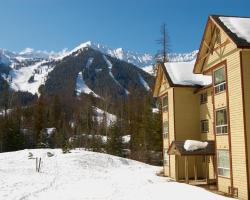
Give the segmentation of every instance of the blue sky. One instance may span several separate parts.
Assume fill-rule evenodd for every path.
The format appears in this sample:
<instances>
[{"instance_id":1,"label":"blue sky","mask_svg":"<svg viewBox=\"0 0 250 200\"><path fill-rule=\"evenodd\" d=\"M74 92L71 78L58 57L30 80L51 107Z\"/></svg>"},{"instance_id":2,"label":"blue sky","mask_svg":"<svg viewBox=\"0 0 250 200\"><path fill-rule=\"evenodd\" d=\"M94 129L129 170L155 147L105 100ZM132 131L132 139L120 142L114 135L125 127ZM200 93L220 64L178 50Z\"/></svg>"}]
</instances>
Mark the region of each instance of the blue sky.
<instances>
[{"instance_id":1,"label":"blue sky","mask_svg":"<svg viewBox=\"0 0 250 200\"><path fill-rule=\"evenodd\" d=\"M164 22L167 23L171 46L171 51L179 53L192 51L198 49L208 15L213 14L233 15L250 16L250 0L1 0L0 19L1 19L0 28L0 48L8 49L17 52L27 47L43 50L51 50L58 51L67 48L71 49L81 43L89 40L110 46L115 48L122 47L129 50L140 52L156 53L159 48L155 41L159 36L160 25Z\"/></svg>"}]
</instances>

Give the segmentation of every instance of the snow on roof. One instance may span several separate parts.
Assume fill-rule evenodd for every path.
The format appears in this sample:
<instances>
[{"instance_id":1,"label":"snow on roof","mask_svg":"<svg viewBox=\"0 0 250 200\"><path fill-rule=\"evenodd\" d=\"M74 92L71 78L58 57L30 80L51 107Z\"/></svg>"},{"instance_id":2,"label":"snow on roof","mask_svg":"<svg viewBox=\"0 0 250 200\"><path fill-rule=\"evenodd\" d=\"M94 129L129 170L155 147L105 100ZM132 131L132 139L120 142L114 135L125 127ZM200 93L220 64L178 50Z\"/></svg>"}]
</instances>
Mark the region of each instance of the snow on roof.
<instances>
[{"instance_id":1,"label":"snow on roof","mask_svg":"<svg viewBox=\"0 0 250 200\"><path fill-rule=\"evenodd\" d=\"M187 151L194 151L200 149L205 149L207 147L208 143L209 142L204 142L193 140L186 140L184 144L184 149Z\"/></svg>"},{"instance_id":2,"label":"snow on roof","mask_svg":"<svg viewBox=\"0 0 250 200\"><path fill-rule=\"evenodd\" d=\"M213 77L200 74L194 74L193 71L195 60L194 60L190 62L173 62L165 63L165 67L171 79L174 84L185 85L191 85L189 86L195 85L199 85L203 86L208 85L212 83L212 78Z\"/></svg>"},{"instance_id":3,"label":"snow on roof","mask_svg":"<svg viewBox=\"0 0 250 200\"><path fill-rule=\"evenodd\" d=\"M250 43L250 18L231 17L230 17L219 17L219 18L222 22L230 31L234 33L240 38L244 39L248 42Z\"/></svg>"}]
</instances>

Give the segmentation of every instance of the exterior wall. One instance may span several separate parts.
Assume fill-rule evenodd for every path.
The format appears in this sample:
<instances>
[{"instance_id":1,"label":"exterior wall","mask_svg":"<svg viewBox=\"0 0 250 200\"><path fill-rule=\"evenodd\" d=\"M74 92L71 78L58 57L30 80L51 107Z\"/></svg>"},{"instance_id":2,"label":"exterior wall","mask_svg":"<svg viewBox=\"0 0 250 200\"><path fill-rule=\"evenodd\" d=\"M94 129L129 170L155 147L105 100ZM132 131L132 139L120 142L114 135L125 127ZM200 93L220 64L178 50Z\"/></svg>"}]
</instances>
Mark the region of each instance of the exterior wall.
<instances>
[{"instance_id":1,"label":"exterior wall","mask_svg":"<svg viewBox=\"0 0 250 200\"><path fill-rule=\"evenodd\" d=\"M200 120L199 105L199 101L197 97L194 93L195 89L193 88L179 87L181 88L175 88L175 119L176 129L175 127L176 135L176 140L180 140L193 139L199 140L200 138Z\"/></svg>"},{"instance_id":2,"label":"exterior wall","mask_svg":"<svg viewBox=\"0 0 250 200\"><path fill-rule=\"evenodd\" d=\"M208 59L207 57L206 62L204 66L204 71L208 70L210 68L220 62L224 60L232 53L238 50L235 44L231 42L228 43L228 44L216 50L211 54L209 54ZM223 43L230 40L229 39L228 36L222 31L220 31L220 33L221 43ZM214 47L215 48L216 48L221 44L219 43L217 42Z\"/></svg>"},{"instance_id":3,"label":"exterior wall","mask_svg":"<svg viewBox=\"0 0 250 200\"><path fill-rule=\"evenodd\" d=\"M229 135L223 135L225 136L217 135L216 140L217 149L227 149L231 150L232 167L231 176L232 180L228 181L227 178L218 177L218 189L224 192L228 192L228 187L231 186L238 189L238 194L240 198L244 199L248 199L247 178L246 163L245 156L245 149L244 122L241 83L241 78L240 55L239 50L235 48L234 44L230 43L224 47L222 55L218 55L214 53L208 57L205 69L208 70L222 61L225 60L227 65L226 69L227 73L227 93L225 92L214 96L214 104L215 110L220 108L227 107L229 115ZM226 40L225 39L222 33L222 40ZM229 143L228 141L225 137L229 137Z\"/></svg>"},{"instance_id":4,"label":"exterior wall","mask_svg":"<svg viewBox=\"0 0 250 200\"><path fill-rule=\"evenodd\" d=\"M159 95L163 97L163 96L168 95L168 111L162 113L162 122L167 121L169 121L169 131L168 135L169 135L168 139L163 139L163 148L165 148L169 149L169 147L173 140L175 140L174 120L174 89L170 87L165 77L166 76L163 76L160 89ZM167 176L172 177L170 178L176 179L175 174L175 156L169 156L169 166L165 165L164 166L164 175Z\"/></svg>"},{"instance_id":5,"label":"exterior wall","mask_svg":"<svg viewBox=\"0 0 250 200\"><path fill-rule=\"evenodd\" d=\"M247 51L242 51L242 68L243 82L244 98L245 114L245 120L246 124L245 125L247 144L247 149L248 167L248 177L250 181L250 178L250 156L250 86L249 82L250 78L250 52L249 50ZM249 189L250 191L250 185L248 185Z\"/></svg>"},{"instance_id":6,"label":"exterior wall","mask_svg":"<svg viewBox=\"0 0 250 200\"><path fill-rule=\"evenodd\" d=\"M169 119L169 146L175 139L175 105L174 98L175 88L170 88L168 91L168 95L169 109L168 108L169 115L168 113ZM176 179L176 156L174 155L170 155L170 177L174 179Z\"/></svg>"},{"instance_id":7,"label":"exterior wall","mask_svg":"<svg viewBox=\"0 0 250 200\"><path fill-rule=\"evenodd\" d=\"M228 178L218 177L218 191L225 192L223 193L228 193L228 186L230 186L231 182L232 181Z\"/></svg>"},{"instance_id":8,"label":"exterior wall","mask_svg":"<svg viewBox=\"0 0 250 200\"><path fill-rule=\"evenodd\" d=\"M215 94L214 97L215 110L226 107L227 105L227 96L225 91L219 94Z\"/></svg>"},{"instance_id":9,"label":"exterior wall","mask_svg":"<svg viewBox=\"0 0 250 200\"><path fill-rule=\"evenodd\" d=\"M227 71L228 75L228 90L229 102L230 118L230 122L232 150L232 154L233 186L234 187L238 188L239 197L244 199L248 199L247 177L246 164L245 143L244 122L243 107L241 77L240 57L239 52L236 52L227 58L228 67Z\"/></svg>"},{"instance_id":10,"label":"exterior wall","mask_svg":"<svg viewBox=\"0 0 250 200\"><path fill-rule=\"evenodd\" d=\"M208 120L209 127L209 131L206 133L201 133L201 129L200 132L200 137L202 141L209 140L214 140L214 129L213 124L214 120L213 111L213 106L212 87L205 89L200 91L197 95L198 101L200 98L200 94L207 92L207 103L202 104L198 104L200 105L200 121L203 120Z\"/></svg>"},{"instance_id":11,"label":"exterior wall","mask_svg":"<svg viewBox=\"0 0 250 200\"><path fill-rule=\"evenodd\" d=\"M245 147L245 142L244 123L242 91L241 76L241 68L240 55L239 50L234 43L230 42L228 44L217 49L207 57L204 67L204 71L207 73L211 73L210 69L214 66L223 61L226 61L227 65L227 93L218 95L215 95L214 100L215 106L214 104L215 109L227 106L229 115L229 141L227 145L225 136L216 136L216 141L217 149L223 148L231 150L231 159L232 169L231 175L232 180L228 181L229 180L220 180L223 178L218 177L218 187L220 191L228 192L228 185L238 189L239 198L248 199L246 160L241 158L246 158ZM222 43L229 41L228 36L221 29L220 34L221 42L215 44L215 48Z\"/></svg>"},{"instance_id":12,"label":"exterior wall","mask_svg":"<svg viewBox=\"0 0 250 200\"><path fill-rule=\"evenodd\" d=\"M179 141L190 139L199 140L201 136L200 131L200 118L199 99L195 93L196 88L184 87L180 87L173 89L175 90L174 94L175 110L175 122L176 140ZM178 157L178 179L184 179L185 175L185 166L184 157ZM194 174L195 156L189 156L188 158L189 174L189 178L194 178ZM203 160L196 155L196 160L198 171L198 177L202 178L206 177L202 170L203 166Z\"/></svg>"},{"instance_id":13,"label":"exterior wall","mask_svg":"<svg viewBox=\"0 0 250 200\"><path fill-rule=\"evenodd\" d=\"M209 88L204 89L197 93L197 97L199 101L200 99L200 94L207 92L207 103L200 104L200 121L203 120L208 120L209 130L207 133L201 133L201 130L200 133L200 140L203 141L209 140L213 140L215 139L214 134L214 123L213 104L213 87L209 87ZM209 159L208 168L209 179L214 179L216 178L216 174L215 173L216 167L214 161L214 157L210 157ZM202 166L205 168L205 164L203 161L201 165ZM203 173L205 176L205 172L203 169Z\"/></svg>"}]
</instances>

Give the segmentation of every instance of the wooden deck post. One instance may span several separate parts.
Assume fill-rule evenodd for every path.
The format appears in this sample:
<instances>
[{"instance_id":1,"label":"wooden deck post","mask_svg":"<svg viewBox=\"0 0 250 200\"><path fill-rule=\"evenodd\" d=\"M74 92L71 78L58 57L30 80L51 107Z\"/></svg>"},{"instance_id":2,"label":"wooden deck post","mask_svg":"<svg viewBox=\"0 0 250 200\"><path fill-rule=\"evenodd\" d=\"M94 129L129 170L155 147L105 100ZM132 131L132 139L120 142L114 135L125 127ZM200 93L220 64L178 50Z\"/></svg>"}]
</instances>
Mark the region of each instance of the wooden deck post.
<instances>
[{"instance_id":1,"label":"wooden deck post","mask_svg":"<svg viewBox=\"0 0 250 200\"><path fill-rule=\"evenodd\" d=\"M197 160L195 156L194 167L194 174L195 182L197 182Z\"/></svg>"},{"instance_id":2,"label":"wooden deck post","mask_svg":"<svg viewBox=\"0 0 250 200\"><path fill-rule=\"evenodd\" d=\"M208 160L206 155L205 157L205 170L206 184L210 183L209 182L208 171Z\"/></svg>"},{"instance_id":3,"label":"wooden deck post","mask_svg":"<svg viewBox=\"0 0 250 200\"><path fill-rule=\"evenodd\" d=\"M175 174L176 176L176 181L179 181L179 157L177 156L175 156L176 168Z\"/></svg>"},{"instance_id":4,"label":"wooden deck post","mask_svg":"<svg viewBox=\"0 0 250 200\"><path fill-rule=\"evenodd\" d=\"M189 183L189 179L188 168L188 158L189 157L185 156L185 180L187 184Z\"/></svg>"}]
</instances>

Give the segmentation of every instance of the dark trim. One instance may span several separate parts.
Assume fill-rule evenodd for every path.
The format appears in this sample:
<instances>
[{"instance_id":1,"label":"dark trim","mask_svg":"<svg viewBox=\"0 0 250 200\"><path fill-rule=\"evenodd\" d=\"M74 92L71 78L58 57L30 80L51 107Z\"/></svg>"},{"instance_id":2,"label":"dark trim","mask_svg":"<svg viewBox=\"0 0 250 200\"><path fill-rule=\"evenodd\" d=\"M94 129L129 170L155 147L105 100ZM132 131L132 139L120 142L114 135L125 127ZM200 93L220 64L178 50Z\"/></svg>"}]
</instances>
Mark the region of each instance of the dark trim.
<instances>
[{"instance_id":1,"label":"dark trim","mask_svg":"<svg viewBox=\"0 0 250 200\"><path fill-rule=\"evenodd\" d=\"M227 104L226 108L227 108L228 131L227 136L228 134L229 153L230 159L230 172L231 186L233 189L233 174L232 161L231 140L231 136L230 119L230 110L229 101L228 84L228 78L227 65L227 61L225 60L217 64L210 68L210 71L212 68L212 76L214 76L214 73L215 69L218 68L222 67L224 64L225 69L226 83L226 98ZM215 93L214 88L215 84L214 81L214 77L213 78L213 95L214 111L214 128L215 138L217 137L216 130L216 113L215 111L218 109L215 109L215 103L214 99ZM216 163L217 161L217 141L216 143ZM217 183L218 185L218 181L217 179ZM218 168L218 166L215 167ZM218 177L218 172L217 175Z\"/></svg>"},{"instance_id":2,"label":"dark trim","mask_svg":"<svg viewBox=\"0 0 250 200\"><path fill-rule=\"evenodd\" d=\"M162 118L161 116L162 120L162 134L161 132L162 136L162 151L163 165L163 173L165 173L165 169L164 158L164 137L163 132L164 130L163 123L164 125L163 121L163 117L162 102L162 97L160 97L161 103L161 112Z\"/></svg>"},{"instance_id":3,"label":"dark trim","mask_svg":"<svg viewBox=\"0 0 250 200\"><path fill-rule=\"evenodd\" d=\"M204 71L204 73L211 72L212 70L212 72L217 68L222 67L224 64L226 66L227 63L225 59L224 61L220 62L215 65ZM213 80L213 84L212 84L214 88L214 76L212 79L213 79L212 82Z\"/></svg>"},{"instance_id":4,"label":"dark trim","mask_svg":"<svg viewBox=\"0 0 250 200\"><path fill-rule=\"evenodd\" d=\"M221 178L230 180L232 178L228 177L227 177L219 175L218 174L218 178Z\"/></svg>"},{"instance_id":5,"label":"dark trim","mask_svg":"<svg viewBox=\"0 0 250 200\"><path fill-rule=\"evenodd\" d=\"M229 86L228 78L227 63L226 61L225 67L226 83L226 94L227 104L227 108L228 124L228 134L229 148L230 164L230 170L231 184L231 188L233 188L233 174L232 157L232 153L231 136L231 128L230 117L230 113L229 96L228 84Z\"/></svg>"},{"instance_id":6,"label":"dark trim","mask_svg":"<svg viewBox=\"0 0 250 200\"><path fill-rule=\"evenodd\" d=\"M215 107L215 100L214 96L215 98L214 88L211 93L212 95L213 112L213 131L214 135L215 147L214 165L214 171L216 179L216 184L218 190L218 179L217 164L217 144L216 127L215 122L216 118ZM214 85L214 81L212 81L212 86Z\"/></svg>"},{"instance_id":7,"label":"dark trim","mask_svg":"<svg viewBox=\"0 0 250 200\"><path fill-rule=\"evenodd\" d=\"M203 44L204 39L205 41L205 36L209 25L210 19L210 17L208 17L204 32L203 33L202 39L200 44L199 49L196 60L194 66L193 72L195 75L195 69L197 64L198 64L201 51Z\"/></svg>"},{"instance_id":8,"label":"dark trim","mask_svg":"<svg viewBox=\"0 0 250 200\"><path fill-rule=\"evenodd\" d=\"M240 51L240 62L241 78L241 82L242 98L243 114L244 131L245 148L246 164L247 183L247 194L249 199L249 170L248 165L249 167L248 158L248 149L247 136L246 119L246 112L245 108L246 110L245 104L246 106L245 101L244 82L243 71L244 73L243 68L243 64L242 51Z\"/></svg>"},{"instance_id":9,"label":"dark trim","mask_svg":"<svg viewBox=\"0 0 250 200\"><path fill-rule=\"evenodd\" d=\"M170 126L169 115L170 117L169 108L168 111L168 151L170 147L170 127L169 129ZM170 159L170 155L168 155L169 157L169 178L171 174L171 168L170 161L171 163ZM169 95L167 92L168 98L168 106L169 104Z\"/></svg>"},{"instance_id":10,"label":"dark trim","mask_svg":"<svg viewBox=\"0 0 250 200\"><path fill-rule=\"evenodd\" d=\"M207 85L203 87L199 88L193 92L195 93L193 94L196 94L202 91L210 88L214 86L211 84L208 85Z\"/></svg>"}]
</instances>

